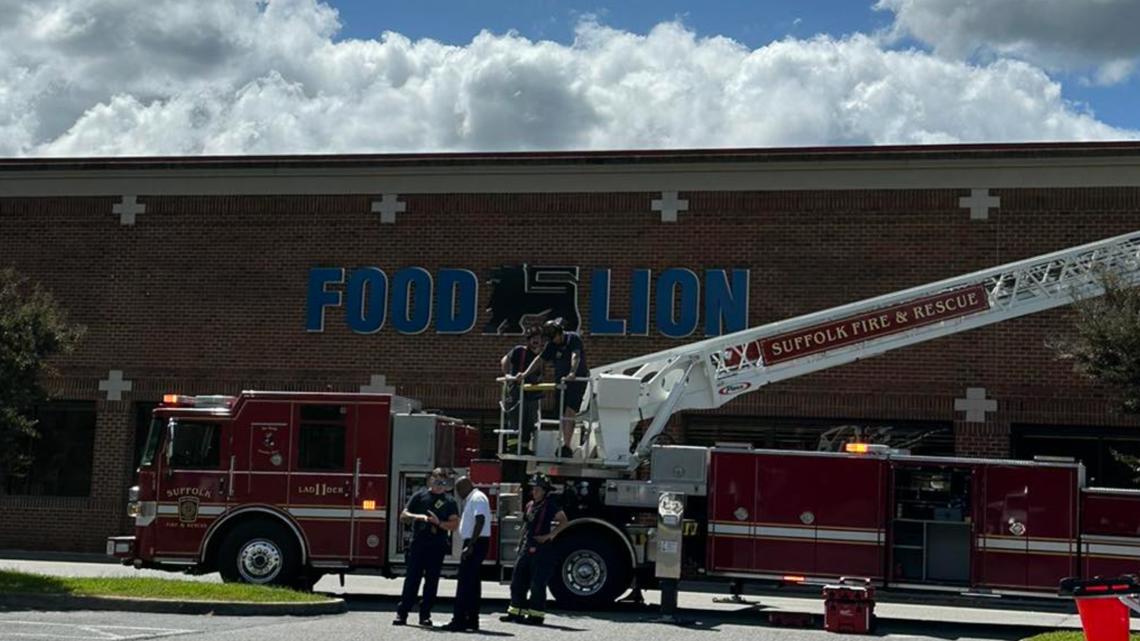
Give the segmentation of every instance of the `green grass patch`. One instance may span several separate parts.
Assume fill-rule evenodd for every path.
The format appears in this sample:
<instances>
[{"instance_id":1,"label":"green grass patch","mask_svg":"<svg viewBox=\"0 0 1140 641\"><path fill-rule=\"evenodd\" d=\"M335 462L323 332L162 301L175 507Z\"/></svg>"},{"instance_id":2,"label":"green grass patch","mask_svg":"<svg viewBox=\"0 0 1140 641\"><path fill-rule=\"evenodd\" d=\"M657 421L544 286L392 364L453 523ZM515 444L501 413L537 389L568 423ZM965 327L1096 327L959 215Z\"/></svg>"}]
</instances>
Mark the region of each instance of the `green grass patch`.
<instances>
[{"instance_id":1,"label":"green grass patch","mask_svg":"<svg viewBox=\"0 0 1140 641\"><path fill-rule=\"evenodd\" d=\"M1085 638L1082 632L1078 630L1070 631L1056 631L1043 633L1029 637L1022 641L1084 641ZM1132 634L1129 641L1140 641L1140 634Z\"/></svg>"},{"instance_id":2,"label":"green grass patch","mask_svg":"<svg viewBox=\"0 0 1140 641\"><path fill-rule=\"evenodd\" d=\"M137 577L61 577L0 570L0 594L50 594L84 596L130 597L152 599L198 601L225 601L254 603L283 602L322 602L330 600L326 596L276 587Z\"/></svg>"}]
</instances>

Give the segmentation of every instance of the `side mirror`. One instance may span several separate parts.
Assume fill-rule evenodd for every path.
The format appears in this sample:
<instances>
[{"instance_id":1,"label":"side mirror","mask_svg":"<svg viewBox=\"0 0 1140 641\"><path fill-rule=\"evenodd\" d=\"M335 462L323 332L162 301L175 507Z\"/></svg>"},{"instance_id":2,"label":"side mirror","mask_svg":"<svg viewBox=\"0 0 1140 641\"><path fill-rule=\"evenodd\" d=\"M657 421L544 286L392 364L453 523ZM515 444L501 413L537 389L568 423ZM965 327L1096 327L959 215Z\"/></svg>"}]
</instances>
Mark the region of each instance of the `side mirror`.
<instances>
[{"instance_id":1,"label":"side mirror","mask_svg":"<svg viewBox=\"0 0 1140 641\"><path fill-rule=\"evenodd\" d=\"M164 452L164 457L165 461L164 470L167 477L172 476L172 467L171 467L174 450L174 421L170 420L167 425L166 442Z\"/></svg>"}]
</instances>

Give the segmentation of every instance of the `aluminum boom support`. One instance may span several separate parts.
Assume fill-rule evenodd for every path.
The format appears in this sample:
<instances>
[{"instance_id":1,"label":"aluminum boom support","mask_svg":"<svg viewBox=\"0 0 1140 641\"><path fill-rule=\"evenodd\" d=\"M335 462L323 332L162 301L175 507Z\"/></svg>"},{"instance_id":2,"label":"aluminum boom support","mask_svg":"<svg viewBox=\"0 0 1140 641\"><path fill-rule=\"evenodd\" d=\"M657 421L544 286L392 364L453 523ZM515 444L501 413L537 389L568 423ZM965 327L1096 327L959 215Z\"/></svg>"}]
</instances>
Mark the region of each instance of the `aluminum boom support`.
<instances>
[{"instance_id":1,"label":"aluminum boom support","mask_svg":"<svg viewBox=\"0 0 1140 641\"><path fill-rule=\"evenodd\" d=\"M631 377L640 381L640 397L628 405L627 424L621 427L627 437L641 420L656 418L633 453L617 453L612 445L604 457L609 466L623 462L635 465L647 455L653 439L664 429L668 416L680 410L716 408L738 396L775 382L856 361L902 347L1072 303L1075 299L1102 295L1099 273L1112 274L1124 285L1140 285L1140 231L769 324L592 369L593 399L608 397L606 387L622 383L628 391ZM620 415L593 412L613 445L619 426L604 424Z\"/></svg>"}]
</instances>

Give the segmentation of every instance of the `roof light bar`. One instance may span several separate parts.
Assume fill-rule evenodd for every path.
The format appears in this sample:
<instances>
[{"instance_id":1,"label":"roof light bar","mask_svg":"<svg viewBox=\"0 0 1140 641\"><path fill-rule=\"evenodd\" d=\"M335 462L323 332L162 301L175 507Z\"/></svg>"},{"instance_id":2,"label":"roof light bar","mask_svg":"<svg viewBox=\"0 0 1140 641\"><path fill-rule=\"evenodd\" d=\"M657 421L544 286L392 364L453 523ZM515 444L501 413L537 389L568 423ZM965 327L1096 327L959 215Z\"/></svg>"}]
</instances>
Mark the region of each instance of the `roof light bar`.
<instances>
[{"instance_id":1,"label":"roof light bar","mask_svg":"<svg viewBox=\"0 0 1140 641\"><path fill-rule=\"evenodd\" d=\"M174 394L164 394L162 403L167 406L184 407L209 408L227 408L232 406L236 401L236 397L223 395L201 395L197 396Z\"/></svg>"},{"instance_id":2,"label":"roof light bar","mask_svg":"<svg viewBox=\"0 0 1140 641\"><path fill-rule=\"evenodd\" d=\"M855 442L845 444L845 450L847 453L860 454L885 454L890 452L890 446L883 444L878 444Z\"/></svg>"}]
</instances>

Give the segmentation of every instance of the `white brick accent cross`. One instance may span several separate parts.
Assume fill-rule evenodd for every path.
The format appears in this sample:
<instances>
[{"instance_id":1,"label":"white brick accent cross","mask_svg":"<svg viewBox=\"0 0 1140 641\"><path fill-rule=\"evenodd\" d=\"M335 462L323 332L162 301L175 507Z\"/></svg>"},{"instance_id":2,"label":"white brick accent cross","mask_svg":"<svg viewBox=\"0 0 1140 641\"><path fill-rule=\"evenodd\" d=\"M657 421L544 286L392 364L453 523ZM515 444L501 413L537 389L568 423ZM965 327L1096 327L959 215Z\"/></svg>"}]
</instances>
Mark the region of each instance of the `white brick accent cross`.
<instances>
[{"instance_id":1,"label":"white brick accent cross","mask_svg":"<svg viewBox=\"0 0 1140 641\"><path fill-rule=\"evenodd\" d=\"M119 215L121 225L125 225L134 226L137 214L145 213L146 209L146 205L138 202L136 195L122 195L121 202L113 205L113 213Z\"/></svg>"},{"instance_id":2,"label":"white brick accent cross","mask_svg":"<svg viewBox=\"0 0 1140 641\"><path fill-rule=\"evenodd\" d=\"M959 206L962 208L970 208L970 220L984 220L988 219L989 209L1000 207L1000 197L990 195L988 189L971 189L971 195L967 197L959 197Z\"/></svg>"},{"instance_id":3,"label":"white brick accent cross","mask_svg":"<svg viewBox=\"0 0 1140 641\"><path fill-rule=\"evenodd\" d=\"M678 212L685 211L689 208L687 199L682 200L678 198L678 192L674 191L668 192L661 192L661 198L652 200L651 203L652 210L661 212L661 222L677 222L678 218Z\"/></svg>"},{"instance_id":4,"label":"white brick accent cross","mask_svg":"<svg viewBox=\"0 0 1140 641\"><path fill-rule=\"evenodd\" d=\"M99 391L106 392L106 400L111 401L122 401L122 392L130 392L133 388L133 383L129 380L124 380L122 370L110 370L108 378L104 380L99 381L98 386Z\"/></svg>"},{"instance_id":5,"label":"white brick accent cross","mask_svg":"<svg viewBox=\"0 0 1140 641\"><path fill-rule=\"evenodd\" d=\"M997 401L993 399L986 399L986 392L984 388L967 388L965 399L954 399L954 411L962 411L966 412L965 421L972 423L984 423L986 419L986 412L997 412Z\"/></svg>"},{"instance_id":6,"label":"white brick accent cross","mask_svg":"<svg viewBox=\"0 0 1140 641\"><path fill-rule=\"evenodd\" d=\"M393 386L387 385L385 375L371 375L369 384L360 386L359 393L370 393L395 394L396 390Z\"/></svg>"},{"instance_id":7,"label":"white brick accent cross","mask_svg":"<svg viewBox=\"0 0 1140 641\"><path fill-rule=\"evenodd\" d=\"M381 200L372 202L371 207L372 213L381 213L381 223L386 224L394 224L396 221L396 214L406 211L406 203L399 201L399 196L396 194L381 194Z\"/></svg>"}]
</instances>

